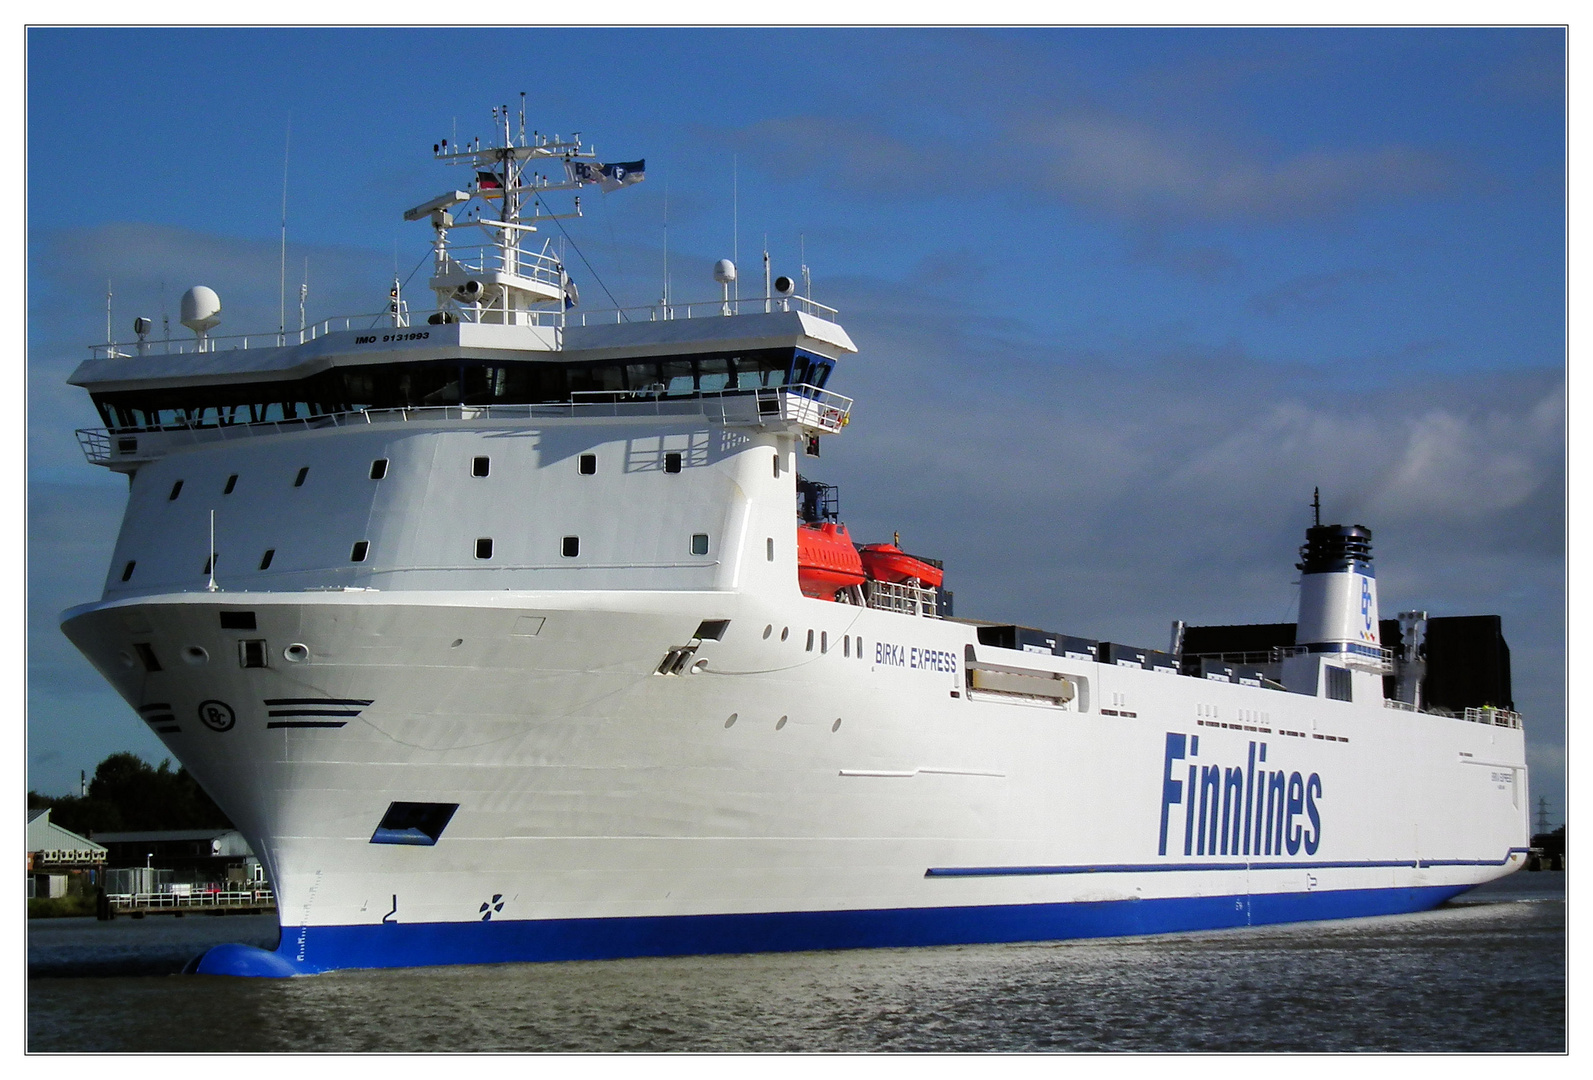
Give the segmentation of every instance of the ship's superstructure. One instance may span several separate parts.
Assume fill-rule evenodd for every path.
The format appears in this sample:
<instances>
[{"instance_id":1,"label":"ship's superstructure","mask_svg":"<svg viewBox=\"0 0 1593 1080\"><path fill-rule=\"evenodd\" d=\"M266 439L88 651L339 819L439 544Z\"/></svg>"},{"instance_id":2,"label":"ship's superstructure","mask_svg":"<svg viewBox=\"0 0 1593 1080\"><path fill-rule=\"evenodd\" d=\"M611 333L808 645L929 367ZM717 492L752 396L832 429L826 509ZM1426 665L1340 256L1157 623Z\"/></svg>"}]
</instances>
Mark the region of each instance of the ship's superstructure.
<instances>
[{"instance_id":1,"label":"ship's superstructure","mask_svg":"<svg viewBox=\"0 0 1593 1080\"><path fill-rule=\"evenodd\" d=\"M849 424L851 404L827 383L854 346L834 313L778 278L754 301L730 298L734 268L717 268L724 294L705 303L586 314L555 244L535 242L549 192L635 183L644 163L600 164L578 138L513 134L504 108L494 143L434 149L472 178L404 215L434 229L433 310L412 313L395 283L386 313L252 338L219 337L221 299L197 289L183 303L193 342L108 343L74 373L107 425L79 435L90 461L129 475L130 498L102 599L67 612L62 628L225 810L264 860L279 897L283 941L272 954L234 946L207 953L200 971L284 975L341 967L1034 939L1149 932L1416 910L1519 866L1526 849L1526 773L1519 717L1497 704L1442 716L1383 686L1421 661L1413 647L1398 662L1380 642L1369 529L1316 523L1304 546L1297 641L1242 664L953 618L942 565L890 542L856 546L827 487L797 475L806 458ZM465 227L486 237L477 248L456 243Z\"/></svg>"}]
</instances>

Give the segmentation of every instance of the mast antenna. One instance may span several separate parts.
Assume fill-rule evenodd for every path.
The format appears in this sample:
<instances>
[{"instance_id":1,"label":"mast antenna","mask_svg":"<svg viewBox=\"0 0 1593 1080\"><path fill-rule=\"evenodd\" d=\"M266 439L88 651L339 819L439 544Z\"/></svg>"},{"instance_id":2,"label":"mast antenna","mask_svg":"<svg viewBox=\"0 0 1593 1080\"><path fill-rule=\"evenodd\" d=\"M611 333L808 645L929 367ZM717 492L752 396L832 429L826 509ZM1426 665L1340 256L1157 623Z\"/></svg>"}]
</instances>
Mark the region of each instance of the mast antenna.
<instances>
[{"instance_id":1,"label":"mast antenna","mask_svg":"<svg viewBox=\"0 0 1593 1080\"><path fill-rule=\"evenodd\" d=\"M286 243L286 224L289 150L291 135L291 116L290 114L285 135L281 219L281 237L279 271L279 322L278 345L285 345L285 265Z\"/></svg>"},{"instance_id":2,"label":"mast antenna","mask_svg":"<svg viewBox=\"0 0 1593 1080\"><path fill-rule=\"evenodd\" d=\"M803 281L803 294L805 298L812 300L810 273L809 268L805 261L805 234L799 234L800 270Z\"/></svg>"},{"instance_id":3,"label":"mast antenna","mask_svg":"<svg viewBox=\"0 0 1593 1080\"><path fill-rule=\"evenodd\" d=\"M108 277L106 296L106 341L108 345L113 341L112 314L112 282ZM116 350L110 349L107 355L114 355Z\"/></svg>"},{"instance_id":4,"label":"mast antenna","mask_svg":"<svg viewBox=\"0 0 1593 1080\"><path fill-rule=\"evenodd\" d=\"M733 155L733 245L732 260L733 264L739 265L739 191L738 168L738 155ZM732 282L737 313L739 313L739 279Z\"/></svg>"},{"instance_id":5,"label":"mast antenna","mask_svg":"<svg viewBox=\"0 0 1593 1080\"><path fill-rule=\"evenodd\" d=\"M663 286L662 301L664 309L664 317L668 319L668 312L670 293L668 232L668 182L666 181L665 187L663 211Z\"/></svg>"},{"instance_id":6,"label":"mast antenna","mask_svg":"<svg viewBox=\"0 0 1593 1080\"><path fill-rule=\"evenodd\" d=\"M299 343L303 344L306 327L305 308L308 288L307 284L308 270L308 257L306 256L304 263L304 273L299 290Z\"/></svg>"},{"instance_id":7,"label":"mast antenna","mask_svg":"<svg viewBox=\"0 0 1593 1080\"><path fill-rule=\"evenodd\" d=\"M1314 519L1315 526L1320 527L1321 523L1321 516L1320 512L1321 508L1319 487L1314 487L1313 501Z\"/></svg>"}]
</instances>

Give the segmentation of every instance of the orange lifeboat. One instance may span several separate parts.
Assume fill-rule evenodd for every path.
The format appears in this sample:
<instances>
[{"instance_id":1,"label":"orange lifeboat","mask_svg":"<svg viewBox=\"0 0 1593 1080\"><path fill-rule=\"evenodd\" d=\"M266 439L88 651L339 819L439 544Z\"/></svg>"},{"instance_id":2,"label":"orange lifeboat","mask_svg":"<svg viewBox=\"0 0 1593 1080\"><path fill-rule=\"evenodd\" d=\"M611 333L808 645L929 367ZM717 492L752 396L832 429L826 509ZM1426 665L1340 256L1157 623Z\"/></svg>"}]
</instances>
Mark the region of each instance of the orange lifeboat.
<instances>
[{"instance_id":1,"label":"orange lifeboat","mask_svg":"<svg viewBox=\"0 0 1593 1080\"><path fill-rule=\"evenodd\" d=\"M827 521L819 524L802 524L797 528L797 553L799 585L805 596L833 601L838 591L862 583L865 579L863 564L844 525Z\"/></svg>"},{"instance_id":2,"label":"orange lifeboat","mask_svg":"<svg viewBox=\"0 0 1593 1080\"><path fill-rule=\"evenodd\" d=\"M862 547L859 552L860 560L864 570L871 579L889 583L900 584L915 580L927 588L938 588L942 585L944 577L943 569L926 560L907 554L894 544L870 544Z\"/></svg>"}]
</instances>

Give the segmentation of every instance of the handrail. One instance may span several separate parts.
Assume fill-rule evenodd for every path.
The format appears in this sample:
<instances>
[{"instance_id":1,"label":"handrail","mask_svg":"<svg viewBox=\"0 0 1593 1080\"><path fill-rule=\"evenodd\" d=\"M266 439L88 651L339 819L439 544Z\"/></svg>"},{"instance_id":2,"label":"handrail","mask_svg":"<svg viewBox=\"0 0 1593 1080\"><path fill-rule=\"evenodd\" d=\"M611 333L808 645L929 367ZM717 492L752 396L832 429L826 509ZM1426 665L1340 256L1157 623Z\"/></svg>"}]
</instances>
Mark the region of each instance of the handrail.
<instances>
[{"instance_id":1,"label":"handrail","mask_svg":"<svg viewBox=\"0 0 1593 1080\"><path fill-rule=\"evenodd\" d=\"M822 432L837 433L848 424L852 399L804 383L790 386L709 392L677 397L619 392L600 392L578 395L605 399L531 404L451 405L368 409L291 419L220 425L182 424L159 428L77 429L76 436L88 462L106 466L152 460L172 446L302 431L397 422L527 420L597 415L622 416L704 416L719 423L760 425L772 421L794 422Z\"/></svg>"},{"instance_id":2,"label":"handrail","mask_svg":"<svg viewBox=\"0 0 1593 1080\"><path fill-rule=\"evenodd\" d=\"M720 298L689 302L595 309L590 311L528 310L514 312L519 325L562 328L572 325L586 326L631 321L666 321L794 310L836 323L838 310L802 296L755 298L726 301ZM391 310L328 317L301 329L207 336L205 352L239 349L292 346L314 341L331 333L373 330L385 327L427 325L432 315L447 315L450 321L477 323L477 312L468 306L449 309L410 309L406 306L398 321ZM91 359L144 357L200 354L199 341L166 338L141 342L115 341L88 346ZM502 309L482 308L480 322L501 325ZM522 276L552 284L558 283L557 277L519 271ZM630 320L629 315L646 313L646 320ZM482 270L459 261L460 268Z\"/></svg>"}]
</instances>

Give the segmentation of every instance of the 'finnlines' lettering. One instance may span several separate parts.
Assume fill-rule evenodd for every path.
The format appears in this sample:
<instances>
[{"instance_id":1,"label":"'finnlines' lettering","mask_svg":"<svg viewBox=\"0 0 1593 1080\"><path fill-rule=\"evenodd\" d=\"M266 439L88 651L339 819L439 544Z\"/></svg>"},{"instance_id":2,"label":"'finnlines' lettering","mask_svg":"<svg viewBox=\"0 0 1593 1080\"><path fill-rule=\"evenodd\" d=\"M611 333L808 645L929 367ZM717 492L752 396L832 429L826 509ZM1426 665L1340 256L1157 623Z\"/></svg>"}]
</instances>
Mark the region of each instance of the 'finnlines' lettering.
<instances>
[{"instance_id":1,"label":"'finnlines' lettering","mask_svg":"<svg viewBox=\"0 0 1593 1080\"><path fill-rule=\"evenodd\" d=\"M1267 769L1267 743L1249 741L1248 762L1241 766L1188 764L1186 779L1175 778L1175 762L1198 758L1199 735L1166 733L1158 855L1166 856L1173 807L1183 805L1183 855L1297 855L1303 847L1306 855L1315 855L1321 842L1321 821L1318 803L1324 793L1320 775Z\"/></svg>"}]
</instances>

